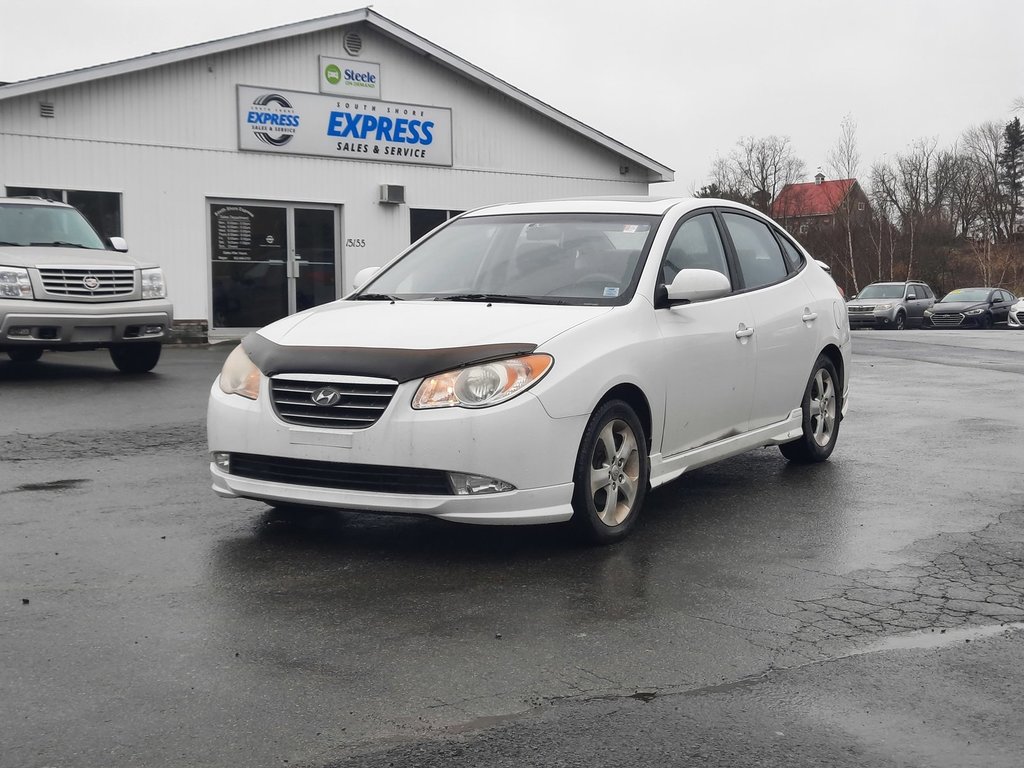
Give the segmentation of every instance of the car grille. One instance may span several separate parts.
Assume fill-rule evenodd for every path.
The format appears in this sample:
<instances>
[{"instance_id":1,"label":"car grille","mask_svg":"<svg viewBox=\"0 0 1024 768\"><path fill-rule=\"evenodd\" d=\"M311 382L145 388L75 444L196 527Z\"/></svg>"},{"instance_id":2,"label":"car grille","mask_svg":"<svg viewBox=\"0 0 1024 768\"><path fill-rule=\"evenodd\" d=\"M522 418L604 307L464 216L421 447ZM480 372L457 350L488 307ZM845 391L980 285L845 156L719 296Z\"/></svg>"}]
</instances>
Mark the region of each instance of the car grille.
<instances>
[{"instance_id":1,"label":"car grille","mask_svg":"<svg viewBox=\"0 0 1024 768\"><path fill-rule=\"evenodd\" d=\"M94 269L51 267L39 269L44 290L51 295L79 298L108 297L128 296L135 291L135 270L130 268L102 268Z\"/></svg>"},{"instance_id":2,"label":"car grille","mask_svg":"<svg viewBox=\"0 0 1024 768\"><path fill-rule=\"evenodd\" d=\"M282 420L292 424L339 429L364 429L375 424L388 406L397 388L396 383L362 382L352 380L320 381L284 376L275 376L271 381L271 397L275 411Z\"/></svg>"},{"instance_id":3,"label":"car grille","mask_svg":"<svg viewBox=\"0 0 1024 768\"><path fill-rule=\"evenodd\" d=\"M956 327L962 324L965 316L961 313L950 313L940 314L936 313L931 316L932 323L937 327Z\"/></svg>"},{"instance_id":4,"label":"car grille","mask_svg":"<svg viewBox=\"0 0 1024 768\"><path fill-rule=\"evenodd\" d=\"M857 305L848 307L848 312L852 314L869 313L874 311L874 306L864 305Z\"/></svg>"},{"instance_id":5,"label":"car grille","mask_svg":"<svg viewBox=\"0 0 1024 768\"><path fill-rule=\"evenodd\" d=\"M230 474L265 481L323 488L384 493L429 495L453 495L445 472L438 470L317 461L246 454L230 454Z\"/></svg>"}]
</instances>

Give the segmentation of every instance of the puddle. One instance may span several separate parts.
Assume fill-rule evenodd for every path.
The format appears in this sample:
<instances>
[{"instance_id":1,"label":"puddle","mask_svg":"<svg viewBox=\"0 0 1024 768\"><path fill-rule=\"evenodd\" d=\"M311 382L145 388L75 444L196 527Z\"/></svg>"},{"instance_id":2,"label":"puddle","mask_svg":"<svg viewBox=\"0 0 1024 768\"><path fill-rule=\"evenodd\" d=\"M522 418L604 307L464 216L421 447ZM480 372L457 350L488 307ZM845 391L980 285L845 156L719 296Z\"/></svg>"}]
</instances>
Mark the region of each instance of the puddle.
<instances>
[{"instance_id":1,"label":"puddle","mask_svg":"<svg viewBox=\"0 0 1024 768\"><path fill-rule=\"evenodd\" d=\"M77 487L89 481L85 479L67 479L38 483L24 484L16 487L14 491L58 491L72 489Z\"/></svg>"},{"instance_id":2,"label":"puddle","mask_svg":"<svg viewBox=\"0 0 1024 768\"><path fill-rule=\"evenodd\" d=\"M888 650L927 649L941 648L995 636L1017 630L1024 630L1024 622L1005 623L1005 624L948 629L944 631L939 629L925 630L890 637L880 640L855 651L851 655L860 655Z\"/></svg>"}]
</instances>

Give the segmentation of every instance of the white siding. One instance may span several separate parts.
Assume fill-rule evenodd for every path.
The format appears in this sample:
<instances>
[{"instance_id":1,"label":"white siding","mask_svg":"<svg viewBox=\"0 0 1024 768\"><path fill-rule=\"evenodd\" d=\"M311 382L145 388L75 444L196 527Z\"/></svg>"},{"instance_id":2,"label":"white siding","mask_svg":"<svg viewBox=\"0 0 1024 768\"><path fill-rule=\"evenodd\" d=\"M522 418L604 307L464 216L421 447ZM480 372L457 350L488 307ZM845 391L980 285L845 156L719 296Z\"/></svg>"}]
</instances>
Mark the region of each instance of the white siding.
<instances>
[{"instance_id":1,"label":"white siding","mask_svg":"<svg viewBox=\"0 0 1024 768\"><path fill-rule=\"evenodd\" d=\"M362 266L382 263L408 244L408 208L463 210L498 202L580 195L647 194L646 171L621 174L618 155L431 61L369 27L361 26L364 44L360 59L381 63L383 95L392 101L450 107L453 114L453 168L443 168L238 152L236 84L316 92L319 55L348 58L341 43L345 30L334 29L167 66L0 102L0 185L112 191L122 193L124 234L136 256L165 267L179 319L209 318L209 261L206 204L208 198L324 203L342 206L342 237L366 238L367 248L342 253L344 287ZM405 185L407 206L380 206L375 200L380 183ZM38 102L54 103L56 118L40 118Z\"/></svg>"}]
</instances>

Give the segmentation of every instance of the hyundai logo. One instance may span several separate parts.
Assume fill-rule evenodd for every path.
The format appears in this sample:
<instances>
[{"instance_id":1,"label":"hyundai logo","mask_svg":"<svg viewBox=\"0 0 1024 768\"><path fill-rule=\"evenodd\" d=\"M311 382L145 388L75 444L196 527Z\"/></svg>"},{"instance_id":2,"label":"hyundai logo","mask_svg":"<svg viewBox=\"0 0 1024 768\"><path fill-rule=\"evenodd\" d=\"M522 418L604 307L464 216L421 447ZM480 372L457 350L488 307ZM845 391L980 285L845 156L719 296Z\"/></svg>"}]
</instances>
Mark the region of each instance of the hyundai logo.
<instances>
[{"instance_id":1,"label":"hyundai logo","mask_svg":"<svg viewBox=\"0 0 1024 768\"><path fill-rule=\"evenodd\" d=\"M100 280L96 277L92 275L87 275L89 276L84 277L82 281L84 287L89 290L93 291L100 287Z\"/></svg>"},{"instance_id":2,"label":"hyundai logo","mask_svg":"<svg viewBox=\"0 0 1024 768\"><path fill-rule=\"evenodd\" d=\"M311 394L311 399L314 404L324 407L330 407L336 405L339 401L341 397L341 393L336 389L332 387L322 387Z\"/></svg>"}]
</instances>

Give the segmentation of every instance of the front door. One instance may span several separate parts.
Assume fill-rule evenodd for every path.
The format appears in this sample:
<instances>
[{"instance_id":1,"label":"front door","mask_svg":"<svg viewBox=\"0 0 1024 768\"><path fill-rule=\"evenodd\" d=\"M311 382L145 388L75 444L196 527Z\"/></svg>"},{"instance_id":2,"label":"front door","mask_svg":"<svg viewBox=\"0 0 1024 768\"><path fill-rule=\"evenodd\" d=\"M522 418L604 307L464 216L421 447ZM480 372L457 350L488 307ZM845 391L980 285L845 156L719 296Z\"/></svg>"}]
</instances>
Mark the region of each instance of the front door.
<instances>
[{"instance_id":1,"label":"front door","mask_svg":"<svg viewBox=\"0 0 1024 768\"><path fill-rule=\"evenodd\" d=\"M258 203L224 201L209 203L211 242L211 328L218 329L261 327L282 317L337 298L338 242L337 209L330 206Z\"/></svg>"}]
</instances>

